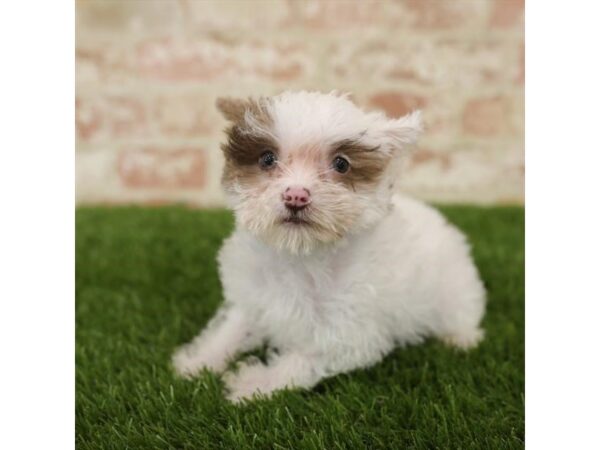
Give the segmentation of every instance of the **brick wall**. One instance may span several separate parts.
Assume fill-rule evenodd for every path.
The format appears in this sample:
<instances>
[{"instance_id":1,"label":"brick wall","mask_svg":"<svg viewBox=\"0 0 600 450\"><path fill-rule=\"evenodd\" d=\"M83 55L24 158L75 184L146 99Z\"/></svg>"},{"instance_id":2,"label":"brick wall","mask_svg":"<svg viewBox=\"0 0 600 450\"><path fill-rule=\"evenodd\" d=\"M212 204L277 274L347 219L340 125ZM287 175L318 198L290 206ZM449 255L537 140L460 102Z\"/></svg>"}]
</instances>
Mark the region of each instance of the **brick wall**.
<instances>
[{"instance_id":1,"label":"brick wall","mask_svg":"<svg viewBox=\"0 0 600 450\"><path fill-rule=\"evenodd\" d=\"M419 148L408 162L402 180L403 189L424 199L446 202L523 202L524 177L524 33L523 0L288 1L116 0L80 0L76 2L76 179L77 203L156 203L181 202L204 206L222 205L223 197L219 187L222 159L219 148L224 122L214 108L215 97L271 94L286 89L348 90L362 107L384 109L391 116L399 116L414 108L423 108L427 129Z\"/></svg>"}]
</instances>

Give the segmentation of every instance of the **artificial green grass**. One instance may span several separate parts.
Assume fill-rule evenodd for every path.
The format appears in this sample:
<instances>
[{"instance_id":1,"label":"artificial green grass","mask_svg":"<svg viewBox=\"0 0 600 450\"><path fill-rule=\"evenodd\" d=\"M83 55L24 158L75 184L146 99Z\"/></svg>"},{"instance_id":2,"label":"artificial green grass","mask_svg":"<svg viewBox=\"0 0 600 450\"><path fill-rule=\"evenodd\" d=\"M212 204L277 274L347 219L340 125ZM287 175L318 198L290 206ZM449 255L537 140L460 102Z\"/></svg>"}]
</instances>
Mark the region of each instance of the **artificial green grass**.
<instances>
[{"instance_id":1,"label":"artificial green grass","mask_svg":"<svg viewBox=\"0 0 600 450\"><path fill-rule=\"evenodd\" d=\"M76 213L76 442L79 449L212 449L274 448L278 449L431 448L495 449L524 447L524 216L522 208L443 207L442 211L470 237L476 262L490 294L484 325L487 336L479 348L463 354L434 341L394 352L377 366L328 379L309 392L282 392L267 400L259 400L243 406L230 405L222 396L219 378L208 374L192 382L175 378L168 363L175 347L193 338L223 300L214 259L221 242L232 229L232 216L226 211L198 211L175 207L147 208L81 208Z\"/></svg>"}]
</instances>

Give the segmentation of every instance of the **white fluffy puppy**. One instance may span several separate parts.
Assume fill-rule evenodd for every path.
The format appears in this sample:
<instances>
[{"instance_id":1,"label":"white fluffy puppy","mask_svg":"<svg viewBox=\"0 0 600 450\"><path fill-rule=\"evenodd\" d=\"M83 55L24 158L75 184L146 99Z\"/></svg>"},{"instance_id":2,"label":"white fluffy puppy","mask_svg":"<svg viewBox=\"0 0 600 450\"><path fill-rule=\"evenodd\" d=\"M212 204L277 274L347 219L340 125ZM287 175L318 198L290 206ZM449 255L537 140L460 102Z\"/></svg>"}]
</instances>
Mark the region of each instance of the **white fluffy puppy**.
<instances>
[{"instance_id":1,"label":"white fluffy puppy","mask_svg":"<svg viewBox=\"0 0 600 450\"><path fill-rule=\"evenodd\" d=\"M434 336L462 349L476 345L484 335L479 326L485 309L485 293L464 236L431 207L393 193L400 157L407 147L414 143L422 128L418 111L393 121L380 113L364 113L344 96L311 92L286 92L278 96L253 100L220 99L216 105L231 123L223 149L226 162L222 181L235 213L236 229L223 245L218 258L225 301L216 316L196 339L176 351L172 361L178 374L192 377L204 369L222 372L236 355L266 343L273 349L266 364L256 360L226 374L225 383L232 401L289 387L310 388L324 378L377 363L395 347L422 342L425 337Z\"/></svg>"}]
</instances>

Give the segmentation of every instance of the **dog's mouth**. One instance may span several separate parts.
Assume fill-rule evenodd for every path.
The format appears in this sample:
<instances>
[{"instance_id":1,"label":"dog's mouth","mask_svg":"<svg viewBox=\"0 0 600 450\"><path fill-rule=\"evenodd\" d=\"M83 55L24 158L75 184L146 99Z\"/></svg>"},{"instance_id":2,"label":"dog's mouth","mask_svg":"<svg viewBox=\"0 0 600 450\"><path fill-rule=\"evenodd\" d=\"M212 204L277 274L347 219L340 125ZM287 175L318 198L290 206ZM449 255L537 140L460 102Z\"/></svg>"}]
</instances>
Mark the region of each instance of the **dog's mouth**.
<instances>
[{"instance_id":1,"label":"dog's mouth","mask_svg":"<svg viewBox=\"0 0 600 450\"><path fill-rule=\"evenodd\" d=\"M295 213L292 213L292 214L284 218L283 217L282 223L287 224L289 224L295 226L306 226L310 225L310 222L304 218Z\"/></svg>"}]
</instances>

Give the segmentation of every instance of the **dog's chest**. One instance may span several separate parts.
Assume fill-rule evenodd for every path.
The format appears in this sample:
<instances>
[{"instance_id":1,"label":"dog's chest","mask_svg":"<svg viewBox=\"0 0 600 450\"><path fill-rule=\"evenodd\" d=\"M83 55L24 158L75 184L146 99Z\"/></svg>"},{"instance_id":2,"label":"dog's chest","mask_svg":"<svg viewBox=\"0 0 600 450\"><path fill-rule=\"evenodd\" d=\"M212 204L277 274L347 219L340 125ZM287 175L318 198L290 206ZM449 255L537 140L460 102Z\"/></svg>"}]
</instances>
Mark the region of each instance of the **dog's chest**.
<instances>
[{"instance_id":1,"label":"dog's chest","mask_svg":"<svg viewBox=\"0 0 600 450\"><path fill-rule=\"evenodd\" d=\"M283 258L272 260L268 266L268 272L264 273L265 282L269 290L287 303L294 302L299 302L309 307L324 301L342 288L345 282L344 272L336 257L327 257L320 259L314 258L301 260L297 259L287 260Z\"/></svg>"},{"instance_id":2,"label":"dog's chest","mask_svg":"<svg viewBox=\"0 0 600 450\"><path fill-rule=\"evenodd\" d=\"M344 294L348 289L347 270L340 259L328 255L327 257L311 259L270 259L269 262L261 265L261 277L262 282L261 293L256 299L260 310L259 319L272 333L272 339L283 344L293 341L305 341L315 335L318 328L327 327L335 318L343 308Z\"/></svg>"}]
</instances>

